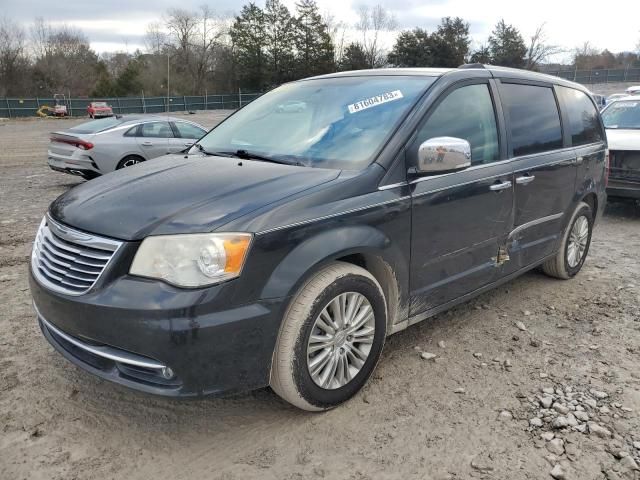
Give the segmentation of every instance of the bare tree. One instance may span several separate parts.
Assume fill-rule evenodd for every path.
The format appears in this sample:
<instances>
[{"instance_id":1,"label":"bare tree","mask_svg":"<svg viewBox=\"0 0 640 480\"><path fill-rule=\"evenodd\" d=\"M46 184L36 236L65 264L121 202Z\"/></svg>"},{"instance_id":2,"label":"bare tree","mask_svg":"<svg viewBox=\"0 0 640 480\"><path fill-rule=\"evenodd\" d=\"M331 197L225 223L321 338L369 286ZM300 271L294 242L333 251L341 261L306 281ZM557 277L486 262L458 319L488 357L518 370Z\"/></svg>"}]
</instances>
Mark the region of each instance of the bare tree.
<instances>
[{"instance_id":1,"label":"bare tree","mask_svg":"<svg viewBox=\"0 0 640 480\"><path fill-rule=\"evenodd\" d=\"M336 65L340 64L346 47L346 33L349 26L345 21L337 21L334 15L328 11L323 14L322 20L327 25L327 29L331 38L331 41L334 47L334 61Z\"/></svg>"},{"instance_id":2,"label":"bare tree","mask_svg":"<svg viewBox=\"0 0 640 480\"><path fill-rule=\"evenodd\" d=\"M16 94L21 87L23 87L26 80L26 72L28 65L25 43L25 32L19 25L4 18L0 18L0 96L5 96L8 94Z\"/></svg>"},{"instance_id":3,"label":"bare tree","mask_svg":"<svg viewBox=\"0 0 640 480\"><path fill-rule=\"evenodd\" d=\"M152 22L147 25L144 41L146 49L149 53L157 55L162 53L165 47L164 46L168 41L168 34L164 31L162 23L158 22Z\"/></svg>"},{"instance_id":4,"label":"bare tree","mask_svg":"<svg viewBox=\"0 0 640 480\"><path fill-rule=\"evenodd\" d=\"M380 5L376 5L375 7L361 6L358 13L359 19L355 26L361 35L361 44L364 51L367 62L370 68L377 68L383 66L386 61L385 51L381 43L381 35L385 32L393 31L397 25L395 17Z\"/></svg>"},{"instance_id":5,"label":"bare tree","mask_svg":"<svg viewBox=\"0 0 640 480\"><path fill-rule=\"evenodd\" d=\"M539 64L546 62L551 56L562 53L562 49L556 45L548 44L545 29L545 23L542 23L536 28L535 33L531 36L525 59L525 69L533 70L537 68Z\"/></svg>"}]
</instances>

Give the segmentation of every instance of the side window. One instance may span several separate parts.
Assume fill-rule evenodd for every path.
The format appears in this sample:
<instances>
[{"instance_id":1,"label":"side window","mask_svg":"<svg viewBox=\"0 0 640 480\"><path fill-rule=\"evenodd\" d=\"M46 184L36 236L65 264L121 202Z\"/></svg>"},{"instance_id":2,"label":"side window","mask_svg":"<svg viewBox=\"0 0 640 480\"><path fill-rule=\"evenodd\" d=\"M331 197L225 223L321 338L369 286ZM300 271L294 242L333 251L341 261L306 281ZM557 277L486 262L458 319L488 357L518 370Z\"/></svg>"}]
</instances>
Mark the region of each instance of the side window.
<instances>
[{"instance_id":1,"label":"side window","mask_svg":"<svg viewBox=\"0 0 640 480\"><path fill-rule=\"evenodd\" d=\"M604 136L601 127L597 110L594 104L585 93L575 89L564 87L558 87L566 108L569 119L569 129L572 140L572 145L576 146L603 141Z\"/></svg>"},{"instance_id":2,"label":"side window","mask_svg":"<svg viewBox=\"0 0 640 480\"><path fill-rule=\"evenodd\" d=\"M134 137L138 136L138 129L139 125L136 125L132 127L125 132L124 136L129 137Z\"/></svg>"},{"instance_id":3,"label":"side window","mask_svg":"<svg viewBox=\"0 0 640 480\"><path fill-rule=\"evenodd\" d=\"M181 138L192 139L200 139L206 132L198 127L194 126L194 125L182 122L175 122L174 124Z\"/></svg>"},{"instance_id":4,"label":"side window","mask_svg":"<svg viewBox=\"0 0 640 480\"><path fill-rule=\"evenodd\" d=\"M473 165L493 162L499 160L499 147L495 113L488 85L484 84L477 84L459 88L450 93L435 109L419 129L416 139L410 150L416 153L421 143L431 138L445 136L461 138L467 140L471 146Z\"/></svg>"},{"instance_id":5,"label":"side window","mask_svg":"<svg viewBox=\"0 0 640 480\"><path fill-rule=\"evenodd\" d=\"M173 132L168 122L151 122L142 124L140 132L140 136L144 137L163 138L174 138Z\"/></svg>"},{"instance_id":6,"label":"side window","mask_svg":"<svg viewBox=\"0 0 640 480\"><path fill-rule=\"evenodd\" d=\"M508 112L508 118L514 157L538 153L560 148L563 146L562 132L559 113L552 88L538 86L506 83L501 85L501 97L504 109Z\"/></svg>"}]
</instances>

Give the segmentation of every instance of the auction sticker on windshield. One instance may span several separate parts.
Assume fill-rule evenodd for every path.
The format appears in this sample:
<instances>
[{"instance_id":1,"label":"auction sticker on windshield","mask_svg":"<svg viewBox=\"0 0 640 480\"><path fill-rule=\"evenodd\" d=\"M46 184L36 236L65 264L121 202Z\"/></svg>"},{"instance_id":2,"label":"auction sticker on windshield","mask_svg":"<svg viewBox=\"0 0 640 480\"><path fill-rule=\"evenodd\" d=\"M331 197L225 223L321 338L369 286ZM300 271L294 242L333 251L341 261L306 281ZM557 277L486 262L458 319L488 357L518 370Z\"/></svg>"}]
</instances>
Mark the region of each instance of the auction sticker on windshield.
<instances>
[{"instance_id":1,"label":"auction sticker on windshield","mask_svg":"<svg viewBox=\"0 0 640 480\"><path fill-rule=\"evenodd\" d=\"M351 114L376 106L389 102L401 99L403 98L403 93L399 90L394 90L396 91L387 92L376 95L349 105L348 104L348 109Z\"/></svg>"}]
</instances>

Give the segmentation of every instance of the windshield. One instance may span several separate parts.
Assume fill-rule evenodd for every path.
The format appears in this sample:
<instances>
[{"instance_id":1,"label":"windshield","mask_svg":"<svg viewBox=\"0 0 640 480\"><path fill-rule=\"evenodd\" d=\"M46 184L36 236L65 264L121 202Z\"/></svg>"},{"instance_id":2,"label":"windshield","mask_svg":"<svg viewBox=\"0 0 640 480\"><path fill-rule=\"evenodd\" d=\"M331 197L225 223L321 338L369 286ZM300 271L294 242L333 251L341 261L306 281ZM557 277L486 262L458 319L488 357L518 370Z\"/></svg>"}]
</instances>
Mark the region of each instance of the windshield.
<instances>
[{"instance_id":1,"label":"windshield","mask_svg":"<svg viewBox=\"0 0 640 480\"><path fill-rule=\"evenodd\" d=\"M106 107L108 106L106 102L93 102L92 105L94 107Z\"/></svg>"},{"instance_id":2,"label":"windshield","mask_svg":"<svg viewBox=\"0 0 640 480\"><path fill-rule=\"evenodd\" d=\"M275 159L285 160L306 166L356 170L367 166L392 132L394 128L425 89L434 82L435 77L419 76L358 76L302 81L283 85L257 99L211 131L198 142L204 151L211 153L232 153L238 151Z\"/></svg>"},{"instance_id":3,"label":"windshield","mask_svg":"<svg viewBox=\"0 0 640 480\"><path fill-rule=\"evenodd\" d=\"M68 131L81 134L88 134L100 132L118 125L126 121L124 118L111 117L90 121L71 128Z\"/></svg>"},{"instance_id":4,"label":"windshield","mask_svg":"<svg viewBox=\"0 0 640 480\"><path fill-rule=\"evenodd\" d=\"M616 101L610 104L610 106L602 112L602 117L605 127L611 129L640 129L640 99L637 101Z\"/></svg>"}]
</instances>

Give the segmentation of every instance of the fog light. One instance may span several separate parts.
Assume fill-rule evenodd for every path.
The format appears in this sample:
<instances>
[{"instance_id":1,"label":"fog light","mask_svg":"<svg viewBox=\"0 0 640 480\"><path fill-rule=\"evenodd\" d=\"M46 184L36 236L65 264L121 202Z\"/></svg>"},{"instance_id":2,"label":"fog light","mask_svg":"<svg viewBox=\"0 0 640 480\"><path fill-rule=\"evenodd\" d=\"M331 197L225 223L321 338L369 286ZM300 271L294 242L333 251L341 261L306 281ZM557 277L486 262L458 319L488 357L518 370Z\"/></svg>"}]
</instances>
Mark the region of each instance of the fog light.
<instances>
[{"instance_id":1,"label":"fog light","mask_svg":"<svg viewBox=\"0 0 640 480\"><path fill-rule=\"evenodd\" d=\"M162 377L168 380L173 378L174 377L174 373L171 368L167 367L163 367L161 371Z\"/></svg>"}]
</instances>

